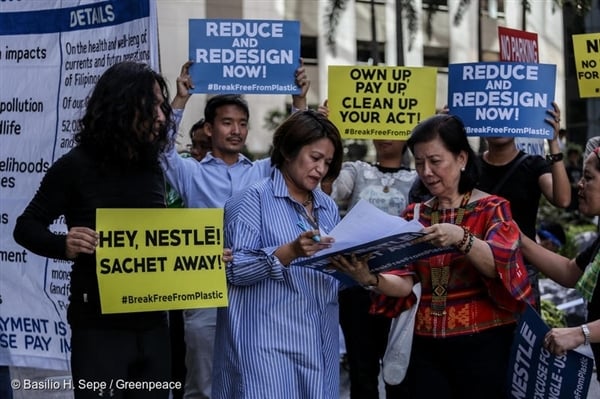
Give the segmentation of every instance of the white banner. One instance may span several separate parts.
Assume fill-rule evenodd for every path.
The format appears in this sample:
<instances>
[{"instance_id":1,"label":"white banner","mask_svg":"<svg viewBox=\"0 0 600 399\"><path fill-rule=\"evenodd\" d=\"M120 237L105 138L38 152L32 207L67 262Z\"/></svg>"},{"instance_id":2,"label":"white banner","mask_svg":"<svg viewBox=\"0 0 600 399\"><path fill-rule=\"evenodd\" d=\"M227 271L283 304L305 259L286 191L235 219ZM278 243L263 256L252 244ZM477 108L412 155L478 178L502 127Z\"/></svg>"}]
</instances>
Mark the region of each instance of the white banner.
<instances>
[{"instance_id":1,"label":"white banner","mask_svg":"<svg viewBox=\"0 0 600 399\"><path fill-rule=\"evenodd\" d=\"M53 162L74 146L73 135L78 129L78 119L82 116L86 101L96 81L107 68L118 62L127 60L145 62L158 71L158 48L156 8L155 0L111 0L107 1L81 0L0 1L0 136L0 364L66 370L70 367L70 330L66 320L70 282L70 263L37 256L14 242L12 234L16 220L35 193L44 174ZM50 228L56 231L66 230L61 216Z\"/></svg>"}]
</instances>

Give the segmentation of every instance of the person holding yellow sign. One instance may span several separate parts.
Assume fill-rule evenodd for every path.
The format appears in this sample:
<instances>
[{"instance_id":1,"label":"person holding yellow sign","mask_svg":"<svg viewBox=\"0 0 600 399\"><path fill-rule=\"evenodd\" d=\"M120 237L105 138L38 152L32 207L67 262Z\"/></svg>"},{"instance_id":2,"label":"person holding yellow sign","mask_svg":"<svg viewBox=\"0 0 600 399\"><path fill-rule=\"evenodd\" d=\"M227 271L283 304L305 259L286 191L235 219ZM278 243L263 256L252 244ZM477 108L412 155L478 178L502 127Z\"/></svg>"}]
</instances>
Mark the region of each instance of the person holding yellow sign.
<instances>
[{"instance_id":1,"label":"person holding yellow sign","mask_svg":"<svg viewBox=\"0 0 600 399\"><path fill-rule=\"evenodd\" d=\"M71 367L75 399L96 398L100 396L123 397L113 382L120 381L140 387L127 392L128 397L165 399L169 397L170 365L169 332L166 311L136 313L102 314L96 268L96 249L99 239L96 229L96 209L101 208L165 208L165 183L157 157L167 144L167 132L170 126L172 110L168 102L169 95L164 78L144 63L124 62L116 64L105 71L98 81L88 101L85 113L80 122L81 130L75 135L76 147L56 161L47 171L36 194L16 223L14 231L15 241L36 254L46 257L73 261L71 277L71 293L67 316L71 329ZM63 214L68 233L53 232L49 228Z\"/></svg>"},{"instance_id":2,"label":"person holding yellow sign","mask_svg":"<svg viewBox=\"0 0 600 399\"><path fill-rule=\"evenodd\" d=\"M225 203L225 246L233 250L233 260L225 266L228 283L229 307L218 309L212 391L212 399L257 398L334 398L339 396L338 280L329 274L297 263L330 246L333 238L325 236L339 221L337 204L317 187L322 180L335 178L340 171L343 155L342 141L337 128L324 116L312 110L294 112L274 133L271 161L274 166L271 176L254 184Z\"/></svg>"}]
</instances>

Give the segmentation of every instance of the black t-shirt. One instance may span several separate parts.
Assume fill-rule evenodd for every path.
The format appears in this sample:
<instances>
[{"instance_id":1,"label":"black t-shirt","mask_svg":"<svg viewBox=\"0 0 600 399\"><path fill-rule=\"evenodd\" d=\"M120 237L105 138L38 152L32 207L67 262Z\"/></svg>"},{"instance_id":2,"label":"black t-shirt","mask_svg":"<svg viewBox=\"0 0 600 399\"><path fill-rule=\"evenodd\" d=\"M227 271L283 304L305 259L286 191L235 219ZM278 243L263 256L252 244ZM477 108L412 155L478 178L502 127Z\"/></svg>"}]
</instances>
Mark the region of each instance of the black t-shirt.
<instances>
[{"instance_id":1,"label":"black t-shirt","mask_svg":"<svg viewBox=\"0 0 600 399\"><path fill-rule=\"evenodd\" d=\"M577 185L582 176L582 168L578 165L573 165L567 164L566 169L567 175L571 184L571 202L567 208L567 209L571 211L578 210L578 200L577 191L578 193Z\"/></svg>"},{"instance_id":2,"label":"black t-shirt","mask_svg":"<svg viewBox=\"0 0 600 399\"><path fill-rule=\"evenodd\" d=\"M64 215L67 227L82 226L96 229L96 208L166 208L164 178L158 162L153 166L134 170L123 168L101 168L99 163L78 146L54 162L44 177L36 194L16 223L14 235L17 242L38 255L59 259L65 259L65 235L53 234L48 228L58 216ZM73 264L70 285L71 294L67 317L71 326L117 328L141 328L150 327L166 323L166 312L150 312L101 315L95 255L80 254Z\"/></svg>"},{"instance_id":3,"label":"black t-shirt","mask_svg":"<svg viewBox=\"0 0 600 399\"><path fill-rule=\"evenodd\" d=\"M521 150L518 156L506 165L497 166L489 164L481 157L482 172L478 186L480 190L503 197L509 201L513 218L525 235L535 240L537 215L540 199L542 194L539 183L540 176L546 173L551 173L551 168L549 164L543 157L536 155L528 155L505 182L497 191L491 191L494 187L510 169L520 156L524 154Z\"/></svg>"}]
</instances>

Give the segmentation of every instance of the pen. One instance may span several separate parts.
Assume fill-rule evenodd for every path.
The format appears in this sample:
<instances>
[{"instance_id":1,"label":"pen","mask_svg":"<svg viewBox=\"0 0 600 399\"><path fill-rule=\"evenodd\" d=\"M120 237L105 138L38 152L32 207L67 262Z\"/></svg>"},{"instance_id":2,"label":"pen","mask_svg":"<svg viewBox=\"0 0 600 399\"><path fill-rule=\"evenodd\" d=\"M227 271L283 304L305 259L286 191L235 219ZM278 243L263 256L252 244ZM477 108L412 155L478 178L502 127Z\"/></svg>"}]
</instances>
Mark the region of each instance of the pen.
<instances>
[{"instance_id":1,"label":"pen","mask_svg":"<svg viewBox=\"0 0 600 399\"><path fill-rule=\"evenodd\" d=\"M300 219L297 223L297 227L298 225L304 232L312 230L301 220ZM313 235L312 239L316 242L320 242L320 235L318 234L314 235Z\"/></svg>"}]
</instances>

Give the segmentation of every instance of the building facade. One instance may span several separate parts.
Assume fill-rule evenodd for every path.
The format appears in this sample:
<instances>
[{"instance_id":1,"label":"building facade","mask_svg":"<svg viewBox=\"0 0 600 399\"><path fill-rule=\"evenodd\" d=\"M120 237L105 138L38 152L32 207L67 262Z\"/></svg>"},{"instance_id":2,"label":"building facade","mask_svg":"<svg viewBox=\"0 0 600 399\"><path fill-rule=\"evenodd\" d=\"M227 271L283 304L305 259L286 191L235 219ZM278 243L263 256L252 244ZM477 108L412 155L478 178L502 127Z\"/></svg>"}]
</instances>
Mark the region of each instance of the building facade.
<instances>
[{"instance_id":1,"label":"building facade","mask_svg":"<svg viewBox=\"0 0 600 399\"><path fill-rule=\"evenodd\" d=\"M589 104L595 100L578 100L577 83L569 80L567 73L573 58L565 55L571 37L565 37L563 10L552 0L529 0L530 10L524 14L522 0L486 0L472 1L463 10L460 0L414 0L414 18L409 18L410 12L406 8L400 12L396 7L396 0L346 0L342 10L335 15L335 46L329 44L331 0L157 0L158 7L160 52L162 72L173 82L188 54L188 18L276 19L299 20L301 24L302 47L301 51L312 82L308 100L312 108L328 97L329 86L327 74L329 65L351 65L364 64L418 66L433 66L438 68L436 104L439 108L446 104L448 63L495 61L499 60L498 25L538 33L539 62L557 65L555 99L561 107L565 126L573 119L568 116L574 105L580 114L582 103ZM267 154L273 131L265 127L265 116L275 111L285 112L292 99L288 96L262 95L247 95L251 113L248 149L258 155ZM186 133L194 122L202 116L206 95L195 95L190 101L181 128L182 146L188 142ZM583 19L581 27L599 20L597 4L593 12ZM593 134L586 122L584 131L576 131L580 140ZM585 121L589 119L588 111L583 113ZM593 129L600 134L597 126ZM573 15L568 10L565 15ZM408 29L411 21L415 23Z\"/></svg>"}]
</instances>

